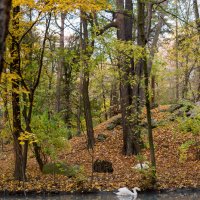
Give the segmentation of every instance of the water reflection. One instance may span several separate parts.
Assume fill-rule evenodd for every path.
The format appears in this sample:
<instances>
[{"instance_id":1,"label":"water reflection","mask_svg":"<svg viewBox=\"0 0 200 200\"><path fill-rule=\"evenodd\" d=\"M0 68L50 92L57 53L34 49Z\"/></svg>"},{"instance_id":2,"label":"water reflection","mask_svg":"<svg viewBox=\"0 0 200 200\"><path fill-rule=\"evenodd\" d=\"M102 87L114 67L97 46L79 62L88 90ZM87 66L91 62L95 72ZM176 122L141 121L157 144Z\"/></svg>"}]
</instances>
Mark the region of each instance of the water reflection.
<instances>
[{"instance_id":1,"label":"water reflection","mask_svg":"<svg viewBox=\"0 0 200 200\"><path fill-rule=\"evenodd\" d=\"M65 195L61 196L43 197L26 197L28 198L22 197L0 197L0 200L134 200L134 197L126 196L118 196L112 193L96 193L98 194L94 194L74 195ZM135 200L200 200L200 192L185 191L183 192L173 192L161 194L139 194L137 199Z\"/></svg>"},{"instance_id":2,"label":"water reflection","mask_svg":"<svg viewBox=\"0 0 200 200\"><path fill-rule=\"evenodd\" d=\"M120 200L137 200L135 199L139 200L140 199L132 196L117 196L117 199Z\"/></svg>"}]
</instances>

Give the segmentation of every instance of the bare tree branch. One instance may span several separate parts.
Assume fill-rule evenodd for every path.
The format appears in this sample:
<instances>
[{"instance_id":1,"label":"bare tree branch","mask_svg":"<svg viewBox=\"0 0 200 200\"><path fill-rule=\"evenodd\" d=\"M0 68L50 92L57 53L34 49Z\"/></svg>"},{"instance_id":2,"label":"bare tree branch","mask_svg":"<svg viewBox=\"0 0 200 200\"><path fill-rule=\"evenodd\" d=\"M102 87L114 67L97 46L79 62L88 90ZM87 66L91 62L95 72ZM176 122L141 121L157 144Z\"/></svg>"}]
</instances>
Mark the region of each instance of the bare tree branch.
<instances>
[{"instance_id":1,"label":"bare tree branch","mask_svg":"<svg viewBox=\"0 0 200 200\"><path fill-rule=\"evenodd\" d=\"M113 27L117 28L118 26L117 22L116 21L112 21L112 22L106 25L102 28L97 31L96 35L98 36L103 34L104 32Z\"/></svg>"},{"instance_id":2,"label":"bare tree branch","mask_svg":"<svg viewBox=\"0 0 200 200\"><path fill-rule=\"evenodd\" d=\"M40 80L43 64L43 60L44 56L45 46L47 38L48 32L50 25L51 17L51 13L49 13L49 19L47 19L47 23L45 32L44 39L42 45L41 58L40 56L39 66L38 75L36 80L34 84L33 85L32 91L34 92L35 90L38 86Z\"/></svg>"}]
</instances>

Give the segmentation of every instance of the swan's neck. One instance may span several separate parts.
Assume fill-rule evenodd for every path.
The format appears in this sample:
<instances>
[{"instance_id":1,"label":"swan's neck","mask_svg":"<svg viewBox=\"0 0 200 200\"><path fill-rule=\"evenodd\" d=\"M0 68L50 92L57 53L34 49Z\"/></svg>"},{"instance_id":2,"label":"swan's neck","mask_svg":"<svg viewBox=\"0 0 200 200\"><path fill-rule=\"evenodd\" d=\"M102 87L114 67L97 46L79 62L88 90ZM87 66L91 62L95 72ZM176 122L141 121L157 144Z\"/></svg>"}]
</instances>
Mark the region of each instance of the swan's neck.
<instances>
[{"instance_id":1,"label":"swan's neck","mask_svg":"<svg viewBox=\"0 0 200 200\"><path fill-rule=\"evenodd\" d=\"M133 192L136 196L137 194L137 192L135 188L134 187Z\"/></svg>"}]
</instances>

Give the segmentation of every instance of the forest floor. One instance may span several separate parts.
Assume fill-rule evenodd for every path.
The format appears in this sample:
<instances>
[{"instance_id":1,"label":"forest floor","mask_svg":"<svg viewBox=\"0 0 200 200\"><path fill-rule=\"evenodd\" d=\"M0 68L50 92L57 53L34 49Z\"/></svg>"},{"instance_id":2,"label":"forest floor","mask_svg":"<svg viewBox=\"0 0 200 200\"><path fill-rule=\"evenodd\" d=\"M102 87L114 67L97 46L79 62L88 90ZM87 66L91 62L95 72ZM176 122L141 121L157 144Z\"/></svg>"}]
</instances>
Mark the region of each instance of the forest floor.
<instances>
[{"instance_id":1,"label":"forest floor","mask_svg":"<svg viewBox=\"0 0 200 200\"><path fill-rule=\"evenodd\" d=\"M139 157L135 156L124 156L122 153L122 147L123 143L122 138L122 129L120 125L116 126L113 130L108 130L107 128L112 121L119 116L115 116L107 121L98 125L95 129L95 138L100 134L105 134L107 137L105 141L101 142L96 142L93 152L87 150L86 141L86 135L72 138L70 141L71 148L67 151L63 151L59 156L59 160L67 163L71 165L82 165L82 172L72 179L62 175L45 175L40 172L33 155L31 152L28 160L27 179L28 181L24 183L16 181L14 181L12 176L14 163L13 162L13 152L10 144L4 147L4 152L0 152L0 190L13 192L20 191L34 191L39 193L44 191L55 192L59 191L68 192L89 190L112 191L118 188L126 186L130 188L137 186L145 190L151 187L150 184L149 171L135 169L134 166L139 163ZM178 125L176 121L170 121L166 120L170 117L170 112L165 112L169 106L160 106L152 111L154 120L167 122L153 129L153 133L155 144L155 149L157 168L157 189L194 188L200 188L200 160L196 160L196 148L194 147L186 149L181 151L180 147L184 142L192 140L195 137L190 133L184 134L178 129ZM113 173L92 173L92 162L98 159L112 161ZM143 137L146 144L147 148L142 150L142 156L145 161L150 161L150 157L147 139L147 135ZM200 137L195 139L200 141Z\"/></svg>"}]
</instances>

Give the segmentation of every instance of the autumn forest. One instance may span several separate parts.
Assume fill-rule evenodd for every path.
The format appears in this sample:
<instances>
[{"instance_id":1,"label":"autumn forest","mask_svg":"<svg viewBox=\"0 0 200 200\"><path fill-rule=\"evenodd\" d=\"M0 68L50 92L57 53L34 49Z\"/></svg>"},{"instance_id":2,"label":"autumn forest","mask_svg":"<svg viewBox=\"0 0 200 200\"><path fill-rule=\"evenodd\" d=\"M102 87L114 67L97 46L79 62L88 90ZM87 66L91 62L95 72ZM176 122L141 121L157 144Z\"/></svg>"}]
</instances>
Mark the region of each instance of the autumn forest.
<instances>
[{"instance_id":1,"label":"autumn forest","mask_svg":"<svg viewBox=\"0 0 200 200\"><path fill-rule=\"evenodd\" d=\"M125 187L130 188L138 187L143 191L188 188L200 189L200 24L199 11L200 1L196 0L64 0L0 0L0 184L0 193L16 194L41 193L64 193L99 191L114 191L119 188Z\"/></svg>"}]
</instances>

